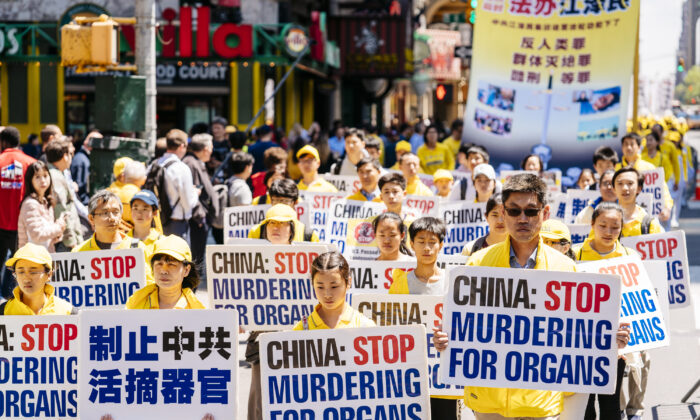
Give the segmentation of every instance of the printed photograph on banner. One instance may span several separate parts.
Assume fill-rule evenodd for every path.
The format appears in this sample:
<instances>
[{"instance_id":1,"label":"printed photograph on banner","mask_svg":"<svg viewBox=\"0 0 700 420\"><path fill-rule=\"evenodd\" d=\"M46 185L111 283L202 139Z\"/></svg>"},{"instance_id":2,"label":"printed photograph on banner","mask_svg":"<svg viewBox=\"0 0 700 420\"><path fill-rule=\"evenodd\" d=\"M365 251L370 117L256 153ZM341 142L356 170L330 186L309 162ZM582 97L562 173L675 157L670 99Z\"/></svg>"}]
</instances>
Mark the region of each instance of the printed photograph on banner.
<instances>
[{"instance_id":1,"label":"printed photograph on banner","mask_svg":"<svg viewBox=\"0 0 700 420\"><path fill-rule=\"evenodd\" d=\"M436 196L418 196L408 195L404 201L401 208L404 214L417 219L424 216L430 216L437 217L439 213L440 197Z\"/></svg>"},{"instance_id":2,"label":"printed photograph on banner","mask_svg":"<svg viewBox=\"0 0 700 420\"><path fill-rule=\"evenodd\" d=\"M228 244L235 238L247 238L250 231L256 226L264 221L266 212L273 206L269 204L258 205L227 207L224 212L224 242ZM309 226L309 216L308 203L302 202L296 205L298 220L306 226Z\"/></svg>"},{"instance_id":3,"label":"printed photograph on banner","mask_svg":"<svg viewBox=\"0 0 700 420\"><path fill-rule=\"evenodd\" d=\"M516 93L513 89L507 89L491 84L484 82L479 83L478 99L481 103L494 108L505 111L513 111L514 104Z\"/></svg>"},{"instance_id":4,"label":"printed photograph on banner","mask_svg":"<svg viewBox=\"0 0 700 420\"><path fill-rule=\"evenodd\" d=\"M498 136L506 136L510 134L513 122L512 118L499 116L488 112L484 110L476 108L473 122L475 129L487 132L490 134Z\"/></svg>"},{"instance_id":5,"label":"printed photograph on banner","mask_svg":"<svg viewBox=\"0 0 700 420\"><path fill-rule=\"evenodd\" d=\"M368 293L387 294L393 280L392 273L394 269L407 271L412 271L416 266L415 260L411 261L386 261L354 260L350 265L350 269L353 281L350 293Z\"/></svg>"},{"instance_id":6,"label":"printed photograph on banner","mask_svg":"<svg viewBox=\"0 0 700 420\"><path fill-rule=\"evenodd\" d=\"M637 255L621 257L578 264L577 270L588 273L610 274L619 276L619 284L621 284L620 315L620 322L630 323L630 339L627 346L619 351L621 355L633 352L669 346L669 334L656 292L642 261Z\"/></svg>"},{"instance_id":7,"label":"printed photograph on banner","mask_svg":"<svg viewBox=\"0 0 700 420\"><path fill-rule=\"evenodd\" d=\"M352 305L356 310L372 320L380 327L421 324L425 326L426 334L430 392L430 396L455 396L462 397L464 393L464 387L441 383L439 354L432 344L433 328L442 324L443 296L431 295L368 294L362 293L353 294Z\"/></svg>"},{"instance_id":8,"label":"printed photograph on banner","mask_svg":"<svg viewBox=\"0 0 700 420\"><path fill-rule=\"evenodd\" d=\"M2 383L0 394L0 417L4 419L11 418L61 419L78 418L78 361L79 347L78 316L52 315L47 323L47 316L0 316L0 379Z\"/></svg>"},{"instance_id":9,"label":"printed photograph on banner","mask_svg":"<svg viewBox=\"0 0 700 420\"><path fill-rule=\"evenodd\" d=\"M342 199L348 196L350 193L330 193L310 192L300 191L300 195L304 201L308 204L309 221L309 225L319 236L319 240L322 242L328 242L327 239L326 226L328 218L328 210L333 199Z\"/></svg>"},{"instance_id":10,"label":"printed photograph on banner","mask_svg":"<svg viewBox=\"0 0 700 420\"><path fill-rule=\"evenodd\" d=\"M596 141L617 138L620 133L619 124L619 117L613 115L612 117L600 118L588 120L583 120L579 122L577 133L577 140L582 142L589 141Z\"/></svg>"},{"instance_id":11,"label":"printed photograph on banner","mask_svg":"<svg viewBox=\"0 0 700 420\"><path fill-rule=\"evenodd\" d=\"M79 412L82 419L97 419L109 414L115 419L143 418L145 411L151 417L178 420L202 419L208 413L217 419L229 418L238 410L238 332L237 313L232 310L219 311L205 310L100 310L79 312L80 354L79 389Z\"/></svg>"},{"instance_id":12,"label":"printed photograph on banner","mask_svg":"<svg viewBox=\"0 0 700 420\"><path fill-rule=\"evenodd\" d=\"M54 267L54 273L50 284L55 288L55 295L71 303L74 307L83 308L124 308L129 297L136 291L146 285L146 263L143 249L138 248L132 248L68 253L69 252L51 254Z\"/></svg>"},{"instance_id":13,"label":"printed photograph on banner","mask_svg":"<svg viewBox=\"0 0 700 420\"><path fill-rule=\"evenodd\" d=\"M440 355L442 382L457 385L546 390L572 392L609 394L615 392L618 351L616 341L616 333L619 325L620 283L617 276L581 273L469 266L465 267L452 267L448 274L449 292L444 296L443 317L443 331L448 334L449 345Z\"/></svg>"},{"instance_id":14,"label":"printed photograph on banner","mask_svg":"<svg viewBox=\"0 0 700 420\"><path fill-rule=\"evenodd\" d=\"M317 302L311 280L311 264L316 257L328 250L327 244L303 244L290 245L208 245L206 250L207 290L211 309L236 309L240 326L249 330L266 331L290 328L305 316L309 316Z\"/></svg>"},{"instance_id":15,"label":"printed photograph on banner","mask_svg":"<svg viewBox=\"0 0 700 420\"><path fill-rule=\"evenodd\" d=\"M360 181L358 177L353 175L336 175L327 173L322 175L325 180L332 184L337 188L339 192L345 193L344 197L345 196L352 194L358 191L361 187Z\"/></svg>"},{"instance_id":16,"label":"printed photograph on banner","mask_svg":"<svg viewBox=\"0 0 700 420\"><path fill-rule=\"evenodd\" d=\"M620 101L620 94L621 90L620 86L610 88L595 90L588 90L574 91L573 96L573 102L580 104L580 114L584 115L600 113L608 111L614 111L619 109Z\"/></svg>"},{"instance_id":17,"label":"printed photograph on banner","mask_svg":"<svg viewBox=\"0 0 700 420\"><path fill-rule=\"evenodd\" d=\"M343 200L333 200L328 210L328 217L325 229L325 242L336 245L339 251L349 259L362 259L375 260L379 255L379 250L376 243L372 223L375 217L385 211L386 207L383 203L373 202L365 202L341 199Z\"/></svg>"},{"instance_id":18,"label":"printed photograph on banner","mask_svg":"<svg viewBox=\"0 0 700 420\"><path fill-rule=\"evenodd\" d=\"M460 254L466 244L488 234L489 228L486 218L486 203L461 202L449 202L440 204L440 217L446 224L447 230L441 253L443 255L456 255Z\"/></svg>"},{"instance_id":19,"label":"printed photograph on banner","mask_svg":"<svg viewBox=\"0 0 700 420\"><path fill-rule=\"evenodd\" d=\"M267 333L260 335L260 358L263 419L357 419L361 418L430 420L430 412L426 333L425 327L421 325L387 327L354 328Z\"/></svg>"},{"instance_id":20,"label":"printed photograph on banner","mask_svg":"<svg viewBox=\"0 0 700 420\"><path fill-rule=\"evenodd\" d=\"M621 244L636 250L643 261L661 261L665 263L666 269L665 275L668 285L668 301L672 309L686 307L691 304L690 281L690 272L686 244L685 232L681 230L621 238Z\"/></svg>"}]
</instances>

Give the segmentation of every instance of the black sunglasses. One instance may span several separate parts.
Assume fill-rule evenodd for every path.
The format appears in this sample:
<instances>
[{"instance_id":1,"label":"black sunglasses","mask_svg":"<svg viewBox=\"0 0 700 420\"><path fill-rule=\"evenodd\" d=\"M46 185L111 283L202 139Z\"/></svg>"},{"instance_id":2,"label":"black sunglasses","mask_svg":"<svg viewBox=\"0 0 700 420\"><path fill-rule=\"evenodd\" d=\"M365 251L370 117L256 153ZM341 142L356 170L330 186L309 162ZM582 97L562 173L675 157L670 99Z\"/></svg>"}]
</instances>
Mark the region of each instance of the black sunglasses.
<instances>
[{"instance_id":1,"label":"black sunglasses","mask_svg":"<svg viewBox=\"0 0 700 420\"><path fill-rule=\"evenodd\" d=\"M533 217L537 216L541 212L543 208L529 208L525 209L517 208L505 208L505 211L509 217L518 217L524 212L527 217Z\"/></svg>"}]
</instances>

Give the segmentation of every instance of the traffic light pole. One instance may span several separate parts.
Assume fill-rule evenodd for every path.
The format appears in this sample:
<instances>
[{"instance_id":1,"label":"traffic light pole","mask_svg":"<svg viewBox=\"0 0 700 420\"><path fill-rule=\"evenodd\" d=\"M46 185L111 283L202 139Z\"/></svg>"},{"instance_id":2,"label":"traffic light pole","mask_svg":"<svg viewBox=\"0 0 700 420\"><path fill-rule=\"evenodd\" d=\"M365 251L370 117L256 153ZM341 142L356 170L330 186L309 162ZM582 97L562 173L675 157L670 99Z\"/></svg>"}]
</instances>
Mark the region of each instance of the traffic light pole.
<instances>
[{"instance_id":1,"label":"traffic light pole","mask_svg":"<svg viewBox=\"0 0 700 420\"><path fill-rule=\"evenodd\" d=\"M135 62L137 66L139 75L145 76L146 80L145 114L145 131L142 136L149 141L149 148L152 152L155 148L156 134L156 53L155 47L156 45L155 33L156 29L155 4L155 0L135 0L135 14L137 21L135 28L136 35L135 44Z\"/></svg>"}]
</instances>

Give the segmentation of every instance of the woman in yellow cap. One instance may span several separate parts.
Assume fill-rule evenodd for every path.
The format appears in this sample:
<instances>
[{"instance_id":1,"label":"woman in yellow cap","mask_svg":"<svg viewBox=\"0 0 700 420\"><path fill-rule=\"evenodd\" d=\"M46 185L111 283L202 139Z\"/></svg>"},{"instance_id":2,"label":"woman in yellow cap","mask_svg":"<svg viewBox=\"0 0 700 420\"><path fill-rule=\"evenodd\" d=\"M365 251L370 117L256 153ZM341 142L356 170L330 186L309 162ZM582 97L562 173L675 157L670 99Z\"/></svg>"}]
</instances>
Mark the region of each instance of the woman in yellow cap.
<instances>
[{"instance_id":1,"label":"woman in yellow cap","mask_svg":"<svg viewBox=\"0 0 700 420\"><path fill-rule=\"evenodd\" d=\"M52 274L52 257L44 246L28 243L16 251L13 257L6 261L5 265L12 270L18 285L14 290L11 298L0 306L0 315L69 315L73 313L72 304L54 295L54 288L49 284Z\"/></svg>"},{"instance_id":2,"label":"woman in yellow cap","mask_svg":"<svg viewBox=\"0 0 700 420\"><path fill-rule=\"evenodd\" d=\"M571 235L567 226L559 220L549 219L542 223L540 234L543 240L544 244L549 246L555 249L574 260L575 258L572 249Z\"/></svg>"},{"instance_id":3,"label":"woman in yellow cap","mask_svg":"<svg viewBox=\"0 0 700 420\"><path fill-rule=\"evenodd\" d=\"M126 309L205 309L204 305L197 299L193 291L198 284L200 279L192 261L191 251L186 241L174 235L168 235L155 242L153 253L150 260L155 283L147 285L134 293L126 303Z\"/></svg>"},{"instance_id":4,"label":"woman in yellow cap","mask_svg":"<svg viewBox=\"0 0 700 420\"><path fill-rule=\"evenodd\" d=\"M308 228L298 220L296 210L285 204L276 204L266 211L266 218L249 232L248 237L255 239L265 239L274 244L289 244L292 242L319 242L319 238L315 231Z\"/></svg>"}]
</instances>

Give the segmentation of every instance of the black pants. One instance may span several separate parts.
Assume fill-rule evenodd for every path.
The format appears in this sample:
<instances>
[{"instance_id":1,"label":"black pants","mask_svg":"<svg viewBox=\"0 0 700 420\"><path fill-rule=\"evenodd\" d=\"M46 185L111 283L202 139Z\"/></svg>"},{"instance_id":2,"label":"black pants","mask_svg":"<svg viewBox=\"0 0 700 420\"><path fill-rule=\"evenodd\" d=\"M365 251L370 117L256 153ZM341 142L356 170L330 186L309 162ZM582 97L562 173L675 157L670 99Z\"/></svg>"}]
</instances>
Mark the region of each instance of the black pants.
<instances>
[{"instance_id":1,"label":"black pants","mask_svg":"<svg viewBox=\"0 0 700 420\"><path fill-rule=\"evenodd\" d=\"M432 397L430 398L431 414L431 418L437 420L448 420L457 419L457 414L458 400L437 398Z\"/></svg>"},{"instance_id":2,"label":"black pants","mask_svg":"<svg viewBox=\"0 0 700 420\"><path fill-rule=\"evenodd\" d=\"M193 259L202 281L206 281L205 253L209 229L210 227L204 220L201 225L197 222L191 219L189 222L189 233L190 243Z\"/></svg>"},{"instance_id":3,"label":"black pants","mask_svg":"<svg viewBox=\"0 0 700 420\"><path fill-rule=\"evenodd\" d=\"M8 258L8 253L13 254L17 251L17 231L0 230L0 267L5 267L4 263ZM2 277L0 281L0 292L2 297L9 298L16 284L15 280L9 269L4 269Z\"/></svg>"},{"instance_id":4,"label":"black pants","mask_svg":"<svg viewBox=\"0 0 700 420\"><path fill-rule=\"evenodd\" d=\"M616 382L615 393L611 395L601 394L590 394L584 418L586 420L595 420L596 418L595 401L597 396L600 411L597 418L600 420L620 420L621 416L620 403L620 390L625 368L625 361L622 359L618 359L617 372L617 378Z\"/></svg>"},{"instance_id":5,"label":"black pants","mask_svg":"<svg viewBox=\"0 0 700 420\"><path fill-rule=\"evenodd\" d=\"M223 231L223 229L221 228L212 227L212 234L217 244L224 244Z\"/></svg>"}]
</instances>

